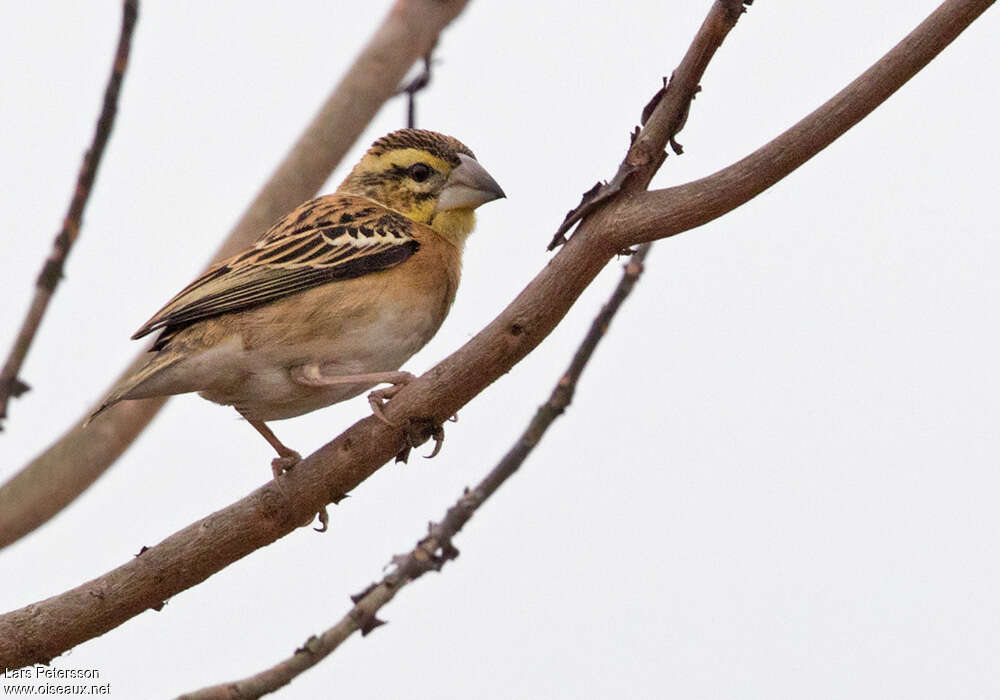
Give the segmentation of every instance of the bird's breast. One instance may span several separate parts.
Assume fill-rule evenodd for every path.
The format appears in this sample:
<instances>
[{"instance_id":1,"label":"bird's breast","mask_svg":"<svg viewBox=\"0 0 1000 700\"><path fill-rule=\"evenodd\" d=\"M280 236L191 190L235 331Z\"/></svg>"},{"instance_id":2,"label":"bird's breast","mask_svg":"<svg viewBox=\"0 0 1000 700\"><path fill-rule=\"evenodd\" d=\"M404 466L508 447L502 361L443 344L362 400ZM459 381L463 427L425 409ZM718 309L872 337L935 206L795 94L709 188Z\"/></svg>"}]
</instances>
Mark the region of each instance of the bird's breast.
<instances>
[{"instance_id":1,"label":"bird's breast","mask_svg":"<svg viewBox=\"0 0 1000 700\"><path fill-rule=\"evenodd\" d=\"M239 333L243 343L239 359L233 358L242 370L243 380L200 392L209 400L233 405L265 421L296 416L355 396L371 388L370 382L322 387L304 386L291 380L292 368L317 363L325 376L341 376L397 370L431 339L441 325L453 301L457 284L457 271L418 254L402 265L385 271L317 287L284 300L241 314Z\"/></svg>"}]
</instances>

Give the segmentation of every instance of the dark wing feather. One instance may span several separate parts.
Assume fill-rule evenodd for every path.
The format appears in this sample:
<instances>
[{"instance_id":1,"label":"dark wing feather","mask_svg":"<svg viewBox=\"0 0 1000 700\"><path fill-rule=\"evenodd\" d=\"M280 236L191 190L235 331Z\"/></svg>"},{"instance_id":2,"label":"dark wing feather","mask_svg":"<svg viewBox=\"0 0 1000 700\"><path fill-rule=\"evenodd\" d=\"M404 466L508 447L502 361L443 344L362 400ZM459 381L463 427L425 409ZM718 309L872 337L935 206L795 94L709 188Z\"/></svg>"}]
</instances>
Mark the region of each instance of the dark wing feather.
<instances>
[{"instance_id":1,"label":"dark wing feather","mask_svg":"<svg viewBox=\"0 0 1000 700\"><path fill-rule=\"evenodd\" d=\"M253 248L214 265L170 301L132 336L134 340L162 328L175 329L199 320L268 303L325 283L353 278L395 266L407 260L420 246L412 235L412 221L364 197L336 194L309 201L291 212L261 237Z\"/></svg>"}]
</instances>

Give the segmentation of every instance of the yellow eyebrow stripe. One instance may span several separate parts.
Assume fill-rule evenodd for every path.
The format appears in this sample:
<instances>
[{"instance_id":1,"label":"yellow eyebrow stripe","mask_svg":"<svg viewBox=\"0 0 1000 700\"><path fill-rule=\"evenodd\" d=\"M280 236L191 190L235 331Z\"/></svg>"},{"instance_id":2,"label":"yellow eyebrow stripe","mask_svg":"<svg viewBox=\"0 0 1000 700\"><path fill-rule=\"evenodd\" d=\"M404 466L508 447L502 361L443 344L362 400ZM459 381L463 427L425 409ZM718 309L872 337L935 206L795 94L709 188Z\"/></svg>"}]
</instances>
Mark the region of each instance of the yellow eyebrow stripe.
<instances>
[{"instance_id":1,"label":"yellow eyebrow stripe","mask_svg":"<svg viewBox=\"0 0 1000 700\"><path fill-rule=\"evenodd\" d=\"M439 172L448 172L453 166L445 161L421 149L413 148L404 148L377 155L368 155L364 159L369 161L365 166L384 171L394 165L406 168L418 162L424 162Z\"/></svg>"}]
</instances>

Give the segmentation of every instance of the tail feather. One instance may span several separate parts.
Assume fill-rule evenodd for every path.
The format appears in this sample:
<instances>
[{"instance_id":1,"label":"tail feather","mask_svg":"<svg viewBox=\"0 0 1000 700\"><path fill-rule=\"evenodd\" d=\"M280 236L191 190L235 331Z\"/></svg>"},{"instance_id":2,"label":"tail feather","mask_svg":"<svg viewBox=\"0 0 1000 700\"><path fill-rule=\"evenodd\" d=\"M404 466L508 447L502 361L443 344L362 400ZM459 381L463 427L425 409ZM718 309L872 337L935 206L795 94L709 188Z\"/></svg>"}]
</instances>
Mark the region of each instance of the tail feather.
<instances>
[{"instance_id":1,"label":"tail feather","mask_svg":"<svg viewBox=\"0 0 1000 700\"><path fill-rule=\"evenodd\" d=\"M122 377L97 408L82 424L86 426L104 411L122 400L144 398L175 393L170 391L157 392L154 387L148 386L149 382L180 360L183 356L174 353L161 351L139 369Z\"/></svg>"}]
</instances>

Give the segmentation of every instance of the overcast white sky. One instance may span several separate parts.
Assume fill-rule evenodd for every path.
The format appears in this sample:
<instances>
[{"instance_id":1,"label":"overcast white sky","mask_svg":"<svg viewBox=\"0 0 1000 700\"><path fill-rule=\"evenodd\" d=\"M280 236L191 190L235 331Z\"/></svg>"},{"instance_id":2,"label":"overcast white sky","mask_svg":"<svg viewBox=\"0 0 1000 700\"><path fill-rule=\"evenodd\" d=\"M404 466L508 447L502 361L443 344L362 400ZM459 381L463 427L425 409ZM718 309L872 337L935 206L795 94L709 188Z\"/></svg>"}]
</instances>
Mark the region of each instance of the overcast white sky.
<instances>
[{"instance_id":1,"label":"overcast white sky","mask_svg":"<svg viewBox=\"0 0 1000 700\"><path fill-rule=\"evenodd\" d=\"M357 638L276 696L283 698L989 698L1000 696L1000 510L1000 407L996 198L998 13L993 9L871 117L783 182L728 217L655 246L645 275L583 380L575 403L515 479L488 504L458 539L461 558L403 592L382 614L391 623L365 639ZM198 271L385 12L389 3L147 2L143 5L117 123L77 245L23 375L35 389L15 404L0 443L0 479L6 479L83 413L137 350L129 335ZM419 105L419 124L463 139L510 196L483 208L467 253L463 286L445 327L407 369L424 371L483 327L549 259L544 247L563 215L597 179L612 176L643 105L680 59L710 2L473 2L441 41L434 83ZM438 459L383 468L333 511L329 534L303 529L53 662L62 668L98 668L117 698L161 698L259 671L338 619L358 592L501 456L542 401L620 272L613 263L543 346L461 412ZM69 198L83 150L91 136L119 26L119 2L0 3L0 160L4 290L0 339L6 352ZM118 463L62 515L0 555L0 610L21 607L95 577L193 521L242 497L269 478L270 447L229 410L190 396L175 399ZM759 0L739 24L709 69L681 140L687 153L669 158L654 185L665 186L708 174L762 145L841 88L926 16L934 0L816 3ZM285 442L308 454L367 412L363 398L273 426ZM370 141L403 124L405 105L389 104L325 188L332 190Z\"/></svg>"}]
</instances>

